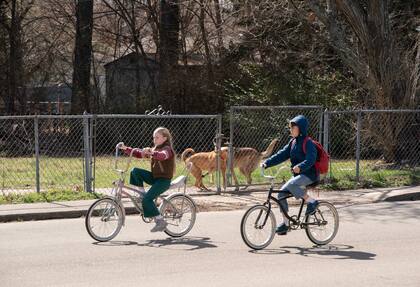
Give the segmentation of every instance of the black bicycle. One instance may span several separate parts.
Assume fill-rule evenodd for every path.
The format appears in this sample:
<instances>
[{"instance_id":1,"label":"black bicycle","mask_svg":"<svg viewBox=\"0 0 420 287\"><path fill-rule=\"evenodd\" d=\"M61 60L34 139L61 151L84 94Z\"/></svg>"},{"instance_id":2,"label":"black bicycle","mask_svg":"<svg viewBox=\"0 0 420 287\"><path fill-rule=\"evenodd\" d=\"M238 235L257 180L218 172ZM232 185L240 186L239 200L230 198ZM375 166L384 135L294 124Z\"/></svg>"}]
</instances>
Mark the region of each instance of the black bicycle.
<instances>
[{"instance_id":1,"label":"black bicycle","mask_svg":"<svg viewBox=\"0 0 420 287\"><path fill-rule=\"evenodd\" d=\"M248 209L244 215L241 222L241 235L243 240L248 247L257 250L267 247L272 241L275 235L276 225L276 219L272 210L272 206L271 201L276 202L280 207L282 211L289 220L289 231L300 229L304 229L309 239L314 243L318 245L325 245L332 241L338 232L339 224L339 218L337 210L331 203L324 201L320 201L315 213L312 215L306 215L302 214L303 208L305 203L303 199L299 209L299 214L290 216L283 208L279 201L294 196L290 194L278 199L271 195L283 191L281 190L274 190L274 180L277 176L268 176L264 174L264 169L262 169L262 175L270 180L271 185L266 202L263 204L256 205ZM309 185L310 188L316 186L319 182Z\"/></svg>"}]
</instances>

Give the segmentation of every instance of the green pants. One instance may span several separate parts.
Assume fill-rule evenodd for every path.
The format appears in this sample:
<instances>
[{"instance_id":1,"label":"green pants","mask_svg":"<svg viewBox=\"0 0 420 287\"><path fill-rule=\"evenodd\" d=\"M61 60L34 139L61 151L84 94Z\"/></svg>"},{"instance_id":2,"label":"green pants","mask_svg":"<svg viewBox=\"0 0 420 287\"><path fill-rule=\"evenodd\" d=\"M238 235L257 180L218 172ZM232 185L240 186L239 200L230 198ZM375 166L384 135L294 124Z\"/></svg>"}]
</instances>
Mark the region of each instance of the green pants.
<instances>
[{"instance_id":1,"label":"green pants","mask_svg":"<svg viewBox=\"0 0 420 287\"><path fill-rule=\"evenodd\" d=\"M154 178L151 172L146 170L137 168L133 168L130 174L130 184L138 186L144 187L144 182L152 186L146 193L143 199L142 204L143 209L144 213L144 217L152 217L156 216L160 214L154 202L157 197L164 192L170 187L171 180L164 178Z\"/></svg>"}]
</instances>

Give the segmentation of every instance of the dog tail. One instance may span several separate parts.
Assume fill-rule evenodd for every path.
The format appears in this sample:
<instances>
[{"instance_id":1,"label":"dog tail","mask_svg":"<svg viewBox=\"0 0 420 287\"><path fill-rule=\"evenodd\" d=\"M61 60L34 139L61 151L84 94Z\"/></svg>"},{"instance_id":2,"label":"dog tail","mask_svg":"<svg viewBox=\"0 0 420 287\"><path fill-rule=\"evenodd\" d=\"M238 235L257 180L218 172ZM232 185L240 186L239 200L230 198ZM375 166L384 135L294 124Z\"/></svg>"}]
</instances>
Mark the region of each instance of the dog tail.
<instances>
[{"instance_id":1,"label":"dog tail","mask_svg":"<svg viewBox=\"0 0 420 287\"><path fill-rule=\"evenodd\" d=\"M192 148L188 148L185 150L184 151L181 156L182 161L184 161L185 162L187 158L196 153L195 152Z\"/></svg>"},{"instance_id":2,"label":"dog tail","mask_svg":"<svg viewBox=\"0 0 420 287\"><path fill-rule=\"evenodd\" d=\"M267 148L266 151L262 152L261 151L261 155L263 159L267 158L271 156L274 150L275 146L279 140L276 138L274 139L273 139Z\"/></svg>"}]
</instances>

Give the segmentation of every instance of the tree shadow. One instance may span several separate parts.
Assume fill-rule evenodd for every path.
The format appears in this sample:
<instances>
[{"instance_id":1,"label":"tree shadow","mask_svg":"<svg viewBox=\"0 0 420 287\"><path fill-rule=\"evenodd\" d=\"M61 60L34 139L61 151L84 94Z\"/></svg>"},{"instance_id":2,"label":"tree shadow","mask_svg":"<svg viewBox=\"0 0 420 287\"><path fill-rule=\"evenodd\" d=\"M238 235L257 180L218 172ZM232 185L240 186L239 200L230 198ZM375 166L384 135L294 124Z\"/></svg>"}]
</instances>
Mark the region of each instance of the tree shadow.
<instances>
[{"instance_id":1,"label":"tree shadow","mask_svg":"<svg viewBox=\"0 0 420 287\"><path fill-rule=\"evenodd\" d=\"M99 246L105 246L109 247L118 246L122 246L137 245L138 243L139 242L131 241L109 241L105 242L93 242L92 244Z\"/></svg>"},{"instance_id":2,"label":"tree shadow","mask_svg":"<svg viewBox=\"0 0 420 287\"><path fill-rule=\"evenodd\" d=\"M392 214L392 222L403 222L408 219L418 219L418 215L420 212L420 208L417 204L409 202L384 202L382 203L378 203L374 205L368 204L361 204L349 205L337 208L341 216L354 222L358 223L363 221L367 218L378 222L388 222L390 214Z\"/></svg>"},{"instance_id":3,"label":"tree shadow","mask_svg":"<svg viewBox=\"0 0 420 287\"><path fill-rule=\"evenodd\" d=\"M217 248L218 246L211 241L209 237L193 237L171 238L170 237L165 239L159 239L149 240L142 244L138 244L138 246L143 246L160 248L163 247L174 246L181 247L181 250L190 251L198 250L202 249L211 248Z\"/></svg>"},{"instance_id":4,"label":"tree shadow","mask_svg":"<svg viewBox=\"0 0 420 287\"><path fill-rule=\"evenodd\" d=\"M104 246L128 246L133 245L145 247L163 248L173 246L179 247L177 250L191 251L209 248L217 248L218 246L211 241L209 237L183 237L181 238L175 238L157 239L149 240L144 243L140 243L133 241L120 241L98 242L94 242L93 245Z\"/></svg>"},{"instance_id":5,"label":"tree shadow","mask_svg":"<svg viewBox=\"0 0 420 287\"><path fill-rule=\"evenodd\" d=\"M354 247L350 245L328 245L324 246L314 246L309 248L294 246L284 246L279 249L266 249L257 251L255 250L250 251L250 253L259 254L271 255L288 254L293 254L302 256L307 257L313 257L325 259L336 259L343 260L347 259L354 260L375 260L376 254L372 253L354 250L353 251Z\"/></svg>"}]
</instances>

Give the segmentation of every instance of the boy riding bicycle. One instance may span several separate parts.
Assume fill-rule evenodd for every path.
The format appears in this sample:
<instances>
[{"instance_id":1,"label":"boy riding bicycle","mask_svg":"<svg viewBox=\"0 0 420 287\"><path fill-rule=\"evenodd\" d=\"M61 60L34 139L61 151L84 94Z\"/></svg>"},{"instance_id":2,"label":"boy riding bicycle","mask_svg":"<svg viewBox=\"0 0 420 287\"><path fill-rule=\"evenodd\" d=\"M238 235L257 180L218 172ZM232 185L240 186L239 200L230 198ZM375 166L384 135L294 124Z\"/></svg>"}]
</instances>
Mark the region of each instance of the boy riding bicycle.
<instances>
[{"instance_id":1,"label":"boy riding bicycle","mask_svg":"<svg viewBox=\"0 0 420 287\"><path fill-rule=\"evenodd\" d=\"M284 191L277 194L279 199L290 193L296 198L303 198L307 204L306 215L310 215L314 214L319 203L313 198L309 196L305 193L305 187L319 181L319 173L314 166L317 159L318 152L316 147L312 140L307 139L308 120L303 115L298 115L289 122L289 127L292 138L284 148L261 164L263 168L272 167L290 159L293 177L282 186L281 190ZM282 212L284 222L277 227L276 232L280 235L286 235L289 229L289 220ZM280 202L285 211L288 212L288 207L287 200L283 198Z\"/></svg>"}]
</instances>

